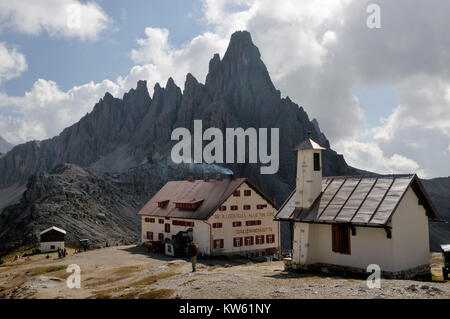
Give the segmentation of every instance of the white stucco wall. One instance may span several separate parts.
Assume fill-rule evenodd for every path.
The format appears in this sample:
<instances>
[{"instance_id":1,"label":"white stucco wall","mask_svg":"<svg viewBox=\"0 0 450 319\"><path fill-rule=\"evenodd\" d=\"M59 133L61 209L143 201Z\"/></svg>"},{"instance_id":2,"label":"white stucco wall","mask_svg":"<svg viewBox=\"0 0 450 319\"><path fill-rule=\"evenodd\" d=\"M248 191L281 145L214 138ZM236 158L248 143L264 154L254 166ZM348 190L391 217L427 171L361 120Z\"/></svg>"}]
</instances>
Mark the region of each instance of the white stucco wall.
<instances>
[{"instance_id":1,"label":"white stucco wall","mask_svg":"<svg viewBox=\"0 0 450 319\"><path fill-rule=\"evenodd\" d=\"M64 249L64 241L60 242L59 241L57 242L41 242L40 245L41 252L46 253L44 252L48 252L57 251L58 248L63 249ZM54 246L54 248L53 249L50 247Z\"/></svg>"},{"instance_id":2,"label":"white stucco wall","mask_svg":"<svg viewBox=\"0 0 450 319\"><path fill-rule=\"evenodd\" d=\"M392 226L392 239L387 238L386 231L380 228L356 227L356 236L350 236L351 246L351 255L337 253L332 251L332 237L331 225L317 224L309 224L308 244L306 264L322 263L361 268L365 269L369 264L378 264L382 271L388 271L392 272L405 270L424 265L429 263L429 245L428 220L423 207L418 205L418 199L410 187L398 207L389 225ZM300 223L294 223L294 241L293 262L299 262L301 257L299 248L301 240L300 229L306 227Z\"/></svg>"},{"instance_id":3,"label":"white stucco wall","mask_svg":"<svg viewBox=\"0 0 450 319\"><path fill-rule=\"evenodd\" d=\"M424 207L418 204L418 199L413 190L409 188L392 219L392 223L393 229L392 234L395 263L395 269L407 269L423 265L429 264L429 257L430 253L429 246L429 232L428 219Z\"/></svg>"},{"instance_id":4,"label":"white stucco wall","mask_svg":"<svg viewBox=\"0 0 450 319\"><path fill-rule=\"evenodd\" d=\"M356 236L350 236L351 255L337 253L332 251L332 234L331 225L311 224L309 234L309 250L307 263L325 263L346 266L365 268L370 264L377 264L385 271L395 271L393 257L393 240L387 238L385 230L378 228L356 227Z\"/></svg>"},{"instance_id":5,"label":"white stucco wall","mask_svg":"<svg viewBox=\"0 0 450 319\"><path fill-rule=\"evenodd\" d=\"M247 252L252 253L265 251L268 248L279 248L279 222L273 220L277 210L272 206L260 195L245 183L238 188L240 191L240 197L231 196L222 204L228 208L226 211L216 211L208 220L209 223L222 223L222 228L212 228L212 239L224 239L224 248L213 249L213 254L231 254L246 255ZM239 247L234 247L233 240L236 237L243 237L243 246ZM250 236L254 236L254 244L246 247L244 239ZM261 220L261 225L246 226L246 222L252 220ZM256 236L264 235L264 244L256 245ZM266 235L274 234L274 243L267 244ZM233 227L232 223L239 220L243 225L240 227ZM268 206L262 209L257 209L257 204L265 204ZM251 190L251 196L244 196L244 190ZM233 211L230 210L231 205L237 205L239 210ZM248 210L242 209L244 205L250 205L252 209Z\"/></svg>"}]
</instances>

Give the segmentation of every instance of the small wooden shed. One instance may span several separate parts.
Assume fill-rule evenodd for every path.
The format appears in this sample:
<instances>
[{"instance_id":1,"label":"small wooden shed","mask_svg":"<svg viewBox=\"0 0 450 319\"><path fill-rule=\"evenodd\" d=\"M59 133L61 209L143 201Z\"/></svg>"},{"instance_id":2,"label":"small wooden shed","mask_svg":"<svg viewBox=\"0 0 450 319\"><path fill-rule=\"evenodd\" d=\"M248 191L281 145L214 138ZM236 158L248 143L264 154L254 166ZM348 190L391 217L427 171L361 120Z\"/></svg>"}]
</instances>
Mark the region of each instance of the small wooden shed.
<instances>
[{"instance_id":1,"label":"small wooden shed","mask_svg":"<svg viewBox=\"0 0 450 319\"><path fill-rule=\"evenodd\" d=\"M66 231L57 227L53 226L41 232L40 234L41 252L48 252L57 251L59 247L59 249L64 249L64 246Z\"/></svg>"}]
</instances>

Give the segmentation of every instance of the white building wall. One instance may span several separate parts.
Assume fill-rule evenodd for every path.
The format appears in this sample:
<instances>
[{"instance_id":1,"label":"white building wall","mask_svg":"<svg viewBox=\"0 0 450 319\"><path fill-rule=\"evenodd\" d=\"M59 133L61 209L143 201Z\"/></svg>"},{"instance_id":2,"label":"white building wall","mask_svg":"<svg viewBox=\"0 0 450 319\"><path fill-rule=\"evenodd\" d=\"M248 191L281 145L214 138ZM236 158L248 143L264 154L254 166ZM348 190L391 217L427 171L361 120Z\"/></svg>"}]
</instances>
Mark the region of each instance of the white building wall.
<instances>
[{"instance_id":1,"label":"white building wall","mask_svg":"<svg viewBox=\"0 0 450 319\"><path fill-rule=\"evenodd\" d=\"M419 199L410 187L406 193L392 218L392 236L394 247L395 268L398 270L408 269L429 264L429 258L430 254L429 247L429 234L428 219L424 207L418 204Z\"/></svg>"},{"instance_id":2,"label":"white building wall","mask_svg":"<svg viewBox=\"0 0 450 319\"><path fill-rule=\"evenodd\" d=\"M322 263L361 268L365 269L370 264L378 264L382 271L388 271L393 272L405 270L428 264L429 260L429 244L428 221L424 208L418 205L418 199L411 188L409 188L398 207L392 218L392 238L387 238L386 231L382 228L356 227L356 236L350 236L351 255L337 253L332 251L332 236L331 225L317 224L309 224L309 232L306 264ZM302 251L301 246L301 230L304 224L295 223L294 230L293 262L297 263L301 262Z\"/></svg>"},{"instance_id":3,"label":"white building wall","mask_svg":"<svg viewBox=\"0 0 450 319\"><path fill-rule=\"evenodd\" d=\"M224 239L224 248L213 249L213 255L228 254L245 255L252 253L265 251L268 248L279 248L279 222L273 220L277 210L272 206L260 195L245 182L237 189L240 190L240 196L236 197L232 195L222 204L226 207L226 211L217 211L207 220L211 225L214 223L222 223L222 228L212 228L212 240L216 239ZM243 238L243 246L239 247L234 247L233 238L237 237ZM245 246L245 237L253 236L254 240L254 244L249 246ZM261 220L261 225L246 226L246 221ZM264 244L256 245L256 238L259 234L264 236ZM274 243L267 243L267 235L274 234ZM242 227L232 227L234 221L241 221ZM244 196L244 190L251 190L251 196ZM257 209L258 204L265 204L268 206L262 209ZM233 211L229 208L233 205L237 205L239 210ZM248 210L243 209L244 205L250 205L252 209ZM212 241L212 248L214 247Z\"/></svg>"},{"instance_id":4,"label":"white building wall","mask_svg":"<svg viewBox=\"0 0 450 319\"><path fill-rule=\"evenodd\" d=\"M42 253L57 251L58 248L63 249L64 249L64 241L59 242L59 241L55 242L41 242L40 245L41 249L40 247ZM53 249L52 247L53 245Z\"/></svg>"},{"instance_id":5,"label":"white building wall","mask_svg":"<svg viewBox=\"0 0 450 319\"><path fill-rule=\"evenodd\" d=\"M392 239L388 239L385 230L380 228L356 227L356 236L350 236L351 255L338 253L332 251L332 234L331 225L317 224L311 224L310 227L308 264L319 263L324 263L345 266L364 268L371 264L378 264L383 271L395 271L393 259L393 243Z\"/></svg>"},{"instance_id":6,"label":"white building wall","mask_svg":"<svg viewBox=\"0 0 450 319\"><path fill-rule=\"evenodd\" d=\"M199 250L201 254L237 254L244 255L248 252L264 251L268 248L279 248L279 222L273 220L277 210L273 207L261 196L253 189L249 187L247 183L243 183L238 189L241 192L239 198L232 195L222 204L228 208L225 212L217 210L207 221L190 219L174 218L167 219L164 217L141 216L141 238L142 242L149 240L147 237L147 232L153 232L153 240L158 240L158 233L164 234L164 238L171 238L180 231L185 231L191 227L185 226L172 225L172 220L194 222L193 233L193 238L199 245ZM256 245L256 238L254 238L254 244L246 247L244 241L242 247L233 247L233 237L240 237L244 238L248 236L255 236L258 235L264 235L264 244L260 245ZM213 239L224 239L224 248L213 249ZM246 226L246 220L261 220L261 225ZM266 238L268 234L274 234L274 243L268 244ZM232 227L233 221L241 221L242 227ZM222 223L223 228L212 228L212 223ZM166 234L164 224L170 224L170 232ZM155 223L146 222L145 218L155 218ZM251 196L244 196L244 190L251 190ZM267 208L257 209L258 204L266 204ZM237 205L239 210L231 211L231 205ZM244 205L250 205L252 209L248 210L242 209ZM163 224L159 224L159 219L165 220Z\"/></svg>"},{"instance_id":7,"label":"white building wall","mask_svg":"<svg viewBox=\"0 0 450 319\"><path fill-rule=\"evenodd\" d=\"M308 150L299 150L297 156L297 170L296 183L295 206L299 208L309 208L317 197L319 196L322 190L322 155L320 150L315 150L312 149ZM320 158L320 170L316 171L314 169L314 154L319 154Z\"/></svg>"}]
</instances>

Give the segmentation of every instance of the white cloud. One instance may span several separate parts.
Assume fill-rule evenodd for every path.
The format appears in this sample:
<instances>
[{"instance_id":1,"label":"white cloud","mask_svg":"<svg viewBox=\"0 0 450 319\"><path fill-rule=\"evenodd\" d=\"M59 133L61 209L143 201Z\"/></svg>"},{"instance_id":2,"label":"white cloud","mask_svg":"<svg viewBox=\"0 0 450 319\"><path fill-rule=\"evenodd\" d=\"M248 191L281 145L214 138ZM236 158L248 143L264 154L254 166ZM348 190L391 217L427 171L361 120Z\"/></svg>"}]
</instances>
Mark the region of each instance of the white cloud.
<instances>
[{"instance_id":1,"label":"white cloud","mask_svg":"<svg viewBox=\"0 0 450 319\"><path fill-rule=\"evenodd\" d=\"M26 92L24 96L9 96L0 92L0 130L2 136L9 141L16 144L29 140L36 139L41 140L58 134L66 127L73 124L77 120L87 113L91 111L94 104L107 92L117 96L118 94L122 92L117 84L108 80L97 83L90 82L80 86L76 86L66 92L62 91L55 82L42 79L38 79L30 90Z\"/></svg>"},{"instance_id":2,"label":"white cloud","mask_svg":"<svg viewBox=\"0 0 450 319\"><path fill-rule=\"evenodd\" d=\"M426 173L419 169L419 164L416 162L402 155L396 153L389 157L385 155L380 147L375 143L365 143L354 141L349 141L347 142L339 142L336 146L345 156L347 163L352 166L362 168L366 170L382 174L403 173L409 173L413 172L421 175L421 177L426 177ZM364 166L360 165L364 162Z\"/></svg>"},{"instance_id":3,"label":"white cloud","mask_svg":"<svg viewBox=\"0 0 450 319\"><path fill-rule=\"evenodd\" d=\"M27 65L25 56L22 53L18 52L16 48L8 48L5 42L0 42L0 85L5 81L6 81L19 76L22 73L27 70L28 66Z\"/></svg>"},{"instance_id":4,"label":"white cloud","mask_svg":"<svg viewBox=\"0 0 450 319\"><path fill-rule=\"evenodd\" d=\"M71 38L78 38L82 40L95 40L101 32L105 30L110 24L111 20L103 10L94 2L83 3L77 0L22 0L18 1L4 0L0 0L0 29L13 29L28 34L39 34L42 30L46 30L51 36L61 36Z\"/></svg>"},{"instance_id":5,"label":"white cloud","mask_svg":"<svg viewBox=\"0 0 450 319\"><path fill-rule=\"evenodd\" d=\"M173 78L177 85L182 86L187 73L191 73L202 82L206 76L208 68L208 62L215 53L224 51L229 40L214 33L206 32L201 35L194 38L189 42L180 48L175 48L169 44L169 31L165 29L146 27L145 32L146 38L137 39L138 48L131 51L130 56L133 61L138 64L132 70L128 76L133 79L132 84L134 85L138 79L134 75L144 72L146 77L140 79L153 80L148 83L160 82L165 83L169 77Z\"/></svg>"}]
</instances>

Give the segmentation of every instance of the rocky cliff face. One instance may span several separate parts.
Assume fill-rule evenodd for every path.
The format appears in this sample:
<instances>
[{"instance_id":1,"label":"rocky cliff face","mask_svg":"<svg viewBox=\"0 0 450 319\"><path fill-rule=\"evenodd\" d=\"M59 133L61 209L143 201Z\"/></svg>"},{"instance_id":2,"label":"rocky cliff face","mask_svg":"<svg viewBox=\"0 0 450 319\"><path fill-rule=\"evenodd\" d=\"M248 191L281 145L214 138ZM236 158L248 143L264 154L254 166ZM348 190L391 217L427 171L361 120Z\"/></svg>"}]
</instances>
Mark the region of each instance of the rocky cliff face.
<instances>
[{"instance_id":1,"label":"rocky cliff face","mask_svg":"<svg viewBox=\"0 0 450 319\"><path fill-rule=\"evenodd\" d=\"M0 137L0 156L6 153L14 147L14 145L8 142L1 136Z\"/></svg>"}]
</instances>

